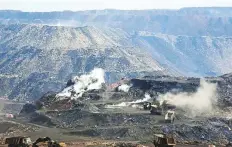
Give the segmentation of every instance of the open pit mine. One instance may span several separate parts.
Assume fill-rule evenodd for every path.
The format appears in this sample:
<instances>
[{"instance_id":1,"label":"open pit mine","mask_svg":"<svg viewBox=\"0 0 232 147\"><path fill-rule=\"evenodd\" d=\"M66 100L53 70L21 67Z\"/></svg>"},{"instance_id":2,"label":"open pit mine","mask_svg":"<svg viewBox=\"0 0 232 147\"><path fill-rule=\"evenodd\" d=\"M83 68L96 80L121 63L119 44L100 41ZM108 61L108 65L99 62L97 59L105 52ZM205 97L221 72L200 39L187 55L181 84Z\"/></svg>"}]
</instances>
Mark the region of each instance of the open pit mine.
<instances>
[{"instance_id":1,"label":"open pit mine","mask_svg":"<svg viewBox=\"0 0 232 147\"><path fill-rule=\"evenodd\" d=\"M59 142L66 142L67 146L148 146L159 146L160 139L172 146L190 146L225 145L229 146L232 139L232 112L231 114L232 75L229 74L217 77L205 78L196 78L159 76L129 79L124 78L117 82L113 83L106 83L104 69L97 68L86 74L71 78L60 92L48 92L38 100L24 103L1 99L1 111L0 136L3 143L5 138L17 135L29 136L32 141L42 136L48 136ZM169 141L173 138L172 145Z\"/></svg>"}]
</instances>

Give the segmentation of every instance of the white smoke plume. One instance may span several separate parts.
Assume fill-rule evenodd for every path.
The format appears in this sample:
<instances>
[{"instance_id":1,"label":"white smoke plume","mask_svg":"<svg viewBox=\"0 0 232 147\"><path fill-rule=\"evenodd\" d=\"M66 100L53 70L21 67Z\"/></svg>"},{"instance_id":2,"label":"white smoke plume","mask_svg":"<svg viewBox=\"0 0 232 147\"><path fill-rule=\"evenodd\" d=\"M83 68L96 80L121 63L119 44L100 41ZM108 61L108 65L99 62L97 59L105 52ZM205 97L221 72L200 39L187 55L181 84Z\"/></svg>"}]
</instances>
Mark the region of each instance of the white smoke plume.
<instances>
[{"instance_id":1,"label":"white smoke plume","mask_svg":"<svg viewBox=\"0 0 232 147\"><path fill-rule=\"evenodd\" d=\"M217 101L217 94L216 89L217 85L213 83L209 83L204 80L201 80L200 82L200 86L195 93L187 93L185 92L177 94L167 93L158 97L158 101L159 100L161 104L165 101L169 104L175 105L178 108L180 108L186 111L188 115L194 116L198 116L204 114L210 114L216 109L214 108Z\"/></svg>"},{"instance_id":2,"label":"white smoke plume","mask_svg":"<svg viewBox=\"0 0 232 147\"><path fill-rule=\"evenodd\" d=\"M145 102L151 99L150 95L147 93L146 92L143 99L141 99L134 101L128 103L134 104L141 103L141 102Z\"/></svg>"},{"instance_id":3,"label":"white smoke plume","mask_svg":"<svg viewBox=\"0 0 232 147\"><path fill-rule=\"evenodd\" d=\"M150 95L146 93L145 92L145 97L143 99L135 100L137 101L128 102L124 102L114 105L108 105L107 108L111 108L124 107L137 107L136 103L137 104L140 103L145 102L151 99Z\"/></svg>"},{"instance_id":4,"label":"white smoke plume","mask_svg":"<svg viewBox=\"0 0 232 147\"><path fill-rule=\"evenodd\" d=\"M102 84L105 83L104 76L104 70L100 68L94 68L89 74L85 75L77 76L73 78L74 84L66 88L61 92L56 95L56 97L60 99L67 98L67 97L72 99L76 99L82 96L84 92L95 89L100 89L102 88Z\"/></svg>"},{"instance_id":5,"label":"white smoke plume","mask_svg":"<svg viewBox=\"0 0 232 147\"><path fill-rule=\"evenodd\" d=\"M127 93L129 90L131 86L130 86L126 84L122 84L124 85L120 85L118 88L119 91L122 91Z\"/></svg>"}]
</instances>

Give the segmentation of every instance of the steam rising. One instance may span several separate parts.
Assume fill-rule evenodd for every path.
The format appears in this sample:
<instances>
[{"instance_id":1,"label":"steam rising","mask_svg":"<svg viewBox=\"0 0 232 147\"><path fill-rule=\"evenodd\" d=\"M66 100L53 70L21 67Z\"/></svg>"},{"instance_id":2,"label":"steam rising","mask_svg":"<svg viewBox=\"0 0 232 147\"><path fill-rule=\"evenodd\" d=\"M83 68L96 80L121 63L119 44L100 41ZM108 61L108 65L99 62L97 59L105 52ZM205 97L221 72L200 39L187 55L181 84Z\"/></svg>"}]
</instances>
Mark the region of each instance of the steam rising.
<instances>
[{"instance_id":1,"label":"steam rising","mask_svg":"<svg viewBox=\"0 0 232 147\"><path fill-rule=\"evenodd\" d=\"M84 92L95 89L100 89L102 88L102 84L105 83L104 76L104 70L99 68L96 68L89 73L90 74L85 75L77 76L73 78L74 85L68 87L63 90L63 91L56 95L59 99L65 98L68 97L72 99L76 99L82 96Z\"/></svg>"},{"instance_id":2,"label":"steam rising","mask_svg":"<svg viewBox=\"0 0 232 147\"><path fill-rule=\"evenodd\" d=\"M151 99L150 95L146 93L145 96L145 98L130 102L124 102L114 105L108 105L107 108L111 108L124 107L131 107L129 106L133 107L137 107L136 103L137 104L140 103L145 102Z\"/></svg>"},{"instance_id":3,"label":"steam rising","mask_svg":"<svg viewBox=\"0 0 232 147\"><path fill-rule=\"evenodd\" d=\"M193 116L197 116L203 114L209 114L214 111L214 107L217 101L216 90L216 84L206 82L205 80L201 80L200 82L200 86L195 93L187 93L185 92L177 94L167 93L163 95L160 95L158 99L159 99L161 104L165 101L170 104L176 105L176 107L178 107L186 111L189 115Z\"/></svg>"},{"instance_id":4,"label":"steam rising","mask_svg":"<svg viewBox=\"0 0 232 147\"><path fill-rule=\"evenodd\" d=\"M120 85L118 88L119 91L128 92L131 86L130 86L126 84L122 84L124 85Z\"/></svg>"}]
</instances>

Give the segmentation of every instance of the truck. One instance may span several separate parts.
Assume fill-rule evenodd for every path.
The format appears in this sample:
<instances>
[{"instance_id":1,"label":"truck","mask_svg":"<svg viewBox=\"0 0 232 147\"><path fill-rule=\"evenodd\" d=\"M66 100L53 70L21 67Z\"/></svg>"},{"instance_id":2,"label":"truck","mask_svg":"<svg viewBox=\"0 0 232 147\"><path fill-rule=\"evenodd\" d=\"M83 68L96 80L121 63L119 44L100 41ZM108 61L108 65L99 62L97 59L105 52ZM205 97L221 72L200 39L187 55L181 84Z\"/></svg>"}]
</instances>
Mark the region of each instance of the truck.
<instances>
[{"instance_id":1,"label":"truck","mask_svg":"<svg viewBox=\"0 0 232 147\"><path fill-rule=\"evenodd\" d=\"M50 138L49 137L39 138L33 143L32 142L30 138L29 137L25 137L19 136L18 137L14 137L6 138L5 140L5 144L8 144L8 147L38 147L42 146L45 147L43 146L50 147L67 147L65 143L64 142L60 142L60 143L54 141Z\"/></svg>"},{"instance_id":2,"label":"truck","mask_svg":"<svg viewBox=\"0 0 232 147\"><path fill-rule=\"evenodd\" d=\"M58 142L53 141L52 139L48 137L43 137L45 138L38 138L32 145L32 147L46 146L49 147L66 147L66 144L63 142L58 143Z\"/></svg>"},{"instance_id":3,"label":"truck","mask_svg":"<svg viewBox=\"0 0 232 147\"><path fill-rule=\"evenodd\" d=\"M169 109L165 115L165 122L168 123L174 123L175 117L175 111L170 110Z\"/></svg>"},{"instance_id":4,"label":"truck","mask_svg":"<svg viewBox=\"0 0 232 147\"><path fill-rule=\"evenodd\" d=\"M151 105L151 108L150 113L156 115L162 115L163 113L163 108L157 105Z\"/></svg>"},{"instance_id":5,"label":"truck","mask_svg":"<svg viewBox=\"0 0 232 147\"><path fill-rule=\"evenodd\" d=\"M170 104L169 105L167 101L164 101L161 105L160 102L156 100L156 101L153 102L151 106L151 111L150 109L151 114L160 115L166 114L168 110L169 112L169 110L173 111L177 108L175 107L177 106Z\"/></svg>"},{"instance_id":6,"label":"truck","mask_svg":"<svg viewBox=\"0 0 232 147\"><path fill-rule=\"evenodd\" d=\"M143 109L146 110L151 110L151 103L149 102L144 102L143 105Z\"/></svg>"},{"instance_id":7,"label":"truck","mask_svg":"<svg viewBox=\"0 0 232 147\"><path fill-rule=\"evenodd\" d=\"M8 147L29 147L32 143L31 139L29 137L17 136L19 137L14 137L6 138L5 140L5 144L8 144Z\"/></svg>"},{"instance_id":8,"label":"truck","mask_svg":"<svg viewBox=\"0 0 232 147\"><path fill-rule=\"evenodd\" d=\"M168 137L167 135L163 134L154 134L154 141L153 143L155 147L172 147L176 146L176 140L172 137Z\"/></svg>"}]
</instances>

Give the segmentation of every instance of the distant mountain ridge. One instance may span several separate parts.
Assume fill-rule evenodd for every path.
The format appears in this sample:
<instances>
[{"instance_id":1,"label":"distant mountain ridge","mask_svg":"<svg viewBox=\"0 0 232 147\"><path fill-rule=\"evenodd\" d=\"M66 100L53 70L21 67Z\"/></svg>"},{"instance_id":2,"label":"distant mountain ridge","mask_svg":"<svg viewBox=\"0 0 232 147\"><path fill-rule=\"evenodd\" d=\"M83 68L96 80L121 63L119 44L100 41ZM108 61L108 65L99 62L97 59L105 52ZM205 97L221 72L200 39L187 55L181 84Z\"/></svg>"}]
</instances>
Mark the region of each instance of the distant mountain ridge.
<instances>
[{"instance_id":1,"label":"distant mountain ridge","mask_svg":"<svg viewBox=\"0 0 232 147\"><path fill-rule=\"evenodd\" d=\"M70 11L54 12L33 12L9 11L0 11L0 17L1 23L7 24L12 23L26 23L45 24L54 25L77 26L92 26L103 27L120 28L125 31L133 33L135 31L149 31L159 33L174 35L207 36L232 36L232 30L230 29L232 25L232 8L221 8L213 7L211 8L185 8L178 10L102 10L80 11L74 12Z\"/></svg>"},{"instance_id":2,"label":"distant mountain ridge","mask_svg":"<svg viewBox=\"0 0 232 147\"><path fill-rule=\"evenodd\" d=\"M141 47L147 48L152 54L154 59L163 64L169 66L169 67L178 71L184 75L189 76L214 76L223 74L231 72L232 64L232 36L225 37L221 36L222 37L206 36L178 36L162 34L157 34L155 35L147 35L149 36L143 35L137 36L134 40L135 44Z\"/></svg>"}]
</instances>

